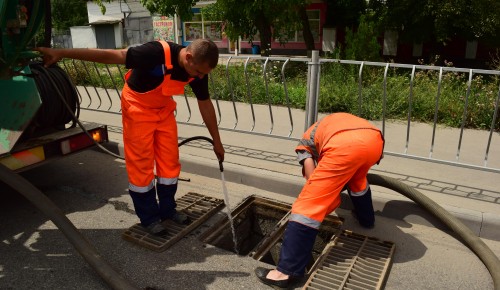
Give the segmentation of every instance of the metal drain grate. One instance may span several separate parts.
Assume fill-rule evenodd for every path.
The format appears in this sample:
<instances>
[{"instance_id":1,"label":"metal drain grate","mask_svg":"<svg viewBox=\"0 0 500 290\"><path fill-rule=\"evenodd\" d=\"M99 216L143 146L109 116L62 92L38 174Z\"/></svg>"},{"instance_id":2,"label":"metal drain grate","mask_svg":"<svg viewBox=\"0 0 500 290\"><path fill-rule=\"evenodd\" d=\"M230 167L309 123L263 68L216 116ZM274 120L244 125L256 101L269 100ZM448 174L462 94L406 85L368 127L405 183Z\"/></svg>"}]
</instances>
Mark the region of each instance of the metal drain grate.
<instances>
[{"instance_id":1,"label":"metal drain grate","mask_svg":"<svg viewBox=\"0 0 500 290\"><path fill-rule=\"evenodd\" d=\"M197 193L190 192L176 200L178 210L183 212L191 218L192 223L188 225L180 225L168 220L163 222L163 225L167 228L168 234L162 237L155 236L150 234L139 224L133 226L123 232L122 238L126 240L155 251L160 252L164 251L194 229L200 225L225 206L223 200L205 196Z\"/></svg>"},{"instance_id":2,"label":"metal drain grate","mask_svg":"<svg viewBox=\"0 0 500 290\"><path fill-rule=\"evenodd\" d=\"M394 253L395 246L393 242L382 241L375 238L353 233L349 231L343 231L338 235L327 246L322 256L313 267L311 274L303 289L331 290L332 289L351 289L355 290L366 289L382 289L384 285L392 264L392 257Z\"/></svg>"}]
</instances>

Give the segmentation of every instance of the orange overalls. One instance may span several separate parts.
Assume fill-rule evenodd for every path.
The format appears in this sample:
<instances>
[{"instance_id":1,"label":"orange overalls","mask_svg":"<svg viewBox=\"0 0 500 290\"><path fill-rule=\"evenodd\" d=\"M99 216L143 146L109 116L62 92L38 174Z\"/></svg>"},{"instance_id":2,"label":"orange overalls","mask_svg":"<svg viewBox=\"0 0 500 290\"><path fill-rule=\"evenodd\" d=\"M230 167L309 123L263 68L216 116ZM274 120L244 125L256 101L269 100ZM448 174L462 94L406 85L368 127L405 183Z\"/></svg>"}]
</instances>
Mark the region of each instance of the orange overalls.
<instances>
[{"instance_id":1,"label":"orange overalls","mask_svg":"<svg viewBox=\"0 0 500 290\"><path fill-rule=\"evenodd\" d=\"M371 194L366 178L369 168L381 159L384 141L381 132L367 121L347 113L334 113L317 122L306 131L295 151L308 151L317 163L317 166L307 181L300 194L292 207L292 212L285 230L277 270L285 274L293 276L302 276L311 258L311 254L317 233L323 219L340 205L341 200L340 193L346 184L355 209L363 211L358 217L361 225L368 227L374 223L374 215ZM361 220L361 216L366 225L361 224Z\"/></svg>"},{"instance_id":2,"label":"orange overalls","mask_svg":"<svg viewBox=\"0 0 500 290\"><path fill-rule=\"evenodd\" d=\"M366 120L347 113L334 113L313 124L304 134L295 151L305 150L309 152L317 163L317 167L306 183L292 208L292 214L297 220L315 228L318 228L324 217L336 209L341 203L340 193L346 184L352 196L359 196L364 194L368 188L366 176L371 166L379 162L382 156L384 141L380 130Z\"/></svg>"},{"instance_id":3,"label":"orange overalls","mask_svg":"<svg viewBox=\"0 0 500 290\"><path fill-rule=\"evenodd\" d=\"M162 84L156 88L145 93L134 92L126 83L123 89L121 102L122 108L123 135L126 166L129 182L129 189L135 192L142 193L147 192L154 187L154 172L155 166L159 184L176 184L180 173L177 127L174 112L176 108L176 103L173 99L173 95L184 93L184 86L191 81L183 82L170 79L170 74L165 74ZM172 70L170 47L165 41L160 41L164 49L166 70ZM125 77L126 81L132 71L128 71Z\"/></svg>"}]
</instances>

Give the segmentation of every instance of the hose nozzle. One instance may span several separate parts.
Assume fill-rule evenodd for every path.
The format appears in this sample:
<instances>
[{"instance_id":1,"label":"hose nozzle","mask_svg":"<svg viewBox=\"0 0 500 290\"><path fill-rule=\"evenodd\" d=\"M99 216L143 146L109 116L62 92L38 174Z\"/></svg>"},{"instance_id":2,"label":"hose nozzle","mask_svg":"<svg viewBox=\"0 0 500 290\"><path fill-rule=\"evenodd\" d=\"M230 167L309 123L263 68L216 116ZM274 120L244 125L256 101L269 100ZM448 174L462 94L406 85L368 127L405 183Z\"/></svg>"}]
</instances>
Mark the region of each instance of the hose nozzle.
<instances>
[{"instance_id":1,"label":"hose nozzle","mask_svg":"<svg viewBox=\"0 0 500 290\"><path fill-rule=\"evenodd\" d=\"M223 172L224 170L223 165L223 161L219 160L219 166L220 172Z\"/></svg>"}]
</instances>

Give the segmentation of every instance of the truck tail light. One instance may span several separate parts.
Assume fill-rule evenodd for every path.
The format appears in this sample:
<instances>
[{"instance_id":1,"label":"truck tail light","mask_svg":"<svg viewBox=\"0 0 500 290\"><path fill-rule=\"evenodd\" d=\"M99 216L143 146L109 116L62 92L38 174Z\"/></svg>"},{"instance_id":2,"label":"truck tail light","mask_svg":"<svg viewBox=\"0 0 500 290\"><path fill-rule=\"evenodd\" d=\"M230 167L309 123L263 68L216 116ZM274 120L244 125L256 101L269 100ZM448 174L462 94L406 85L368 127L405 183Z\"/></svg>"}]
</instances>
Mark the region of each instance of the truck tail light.
<instances>
[{"instance_id":1,"label":"truck tail light","mask_svg":"<svg viewBox=\"0 0 500 290\"><path fill-rule=\"evenodd\" d=\"M44 161L45 159L44 149L42 145L37 147L33 148L19 152L14 153L11 155L0 159L0 163L4 165L11 170L16 170L28 166Z\"/></svg>"},{"instance_id":2,"label":"truck tail light","mask_svg":"<svg viewBox=\"0 0 500 290\"><path fill-rule=\"evenodd\" d=\"M93 140L89 139L89 137L85 134L77 135L65 140L60 143L61 147L61 151L63 155L64 155L83 149L88 147L94 145L94 141L101 143L103 140L103 135L100 129L90 130L89 133L93 138Z\"/></svg>"}]
</instances>

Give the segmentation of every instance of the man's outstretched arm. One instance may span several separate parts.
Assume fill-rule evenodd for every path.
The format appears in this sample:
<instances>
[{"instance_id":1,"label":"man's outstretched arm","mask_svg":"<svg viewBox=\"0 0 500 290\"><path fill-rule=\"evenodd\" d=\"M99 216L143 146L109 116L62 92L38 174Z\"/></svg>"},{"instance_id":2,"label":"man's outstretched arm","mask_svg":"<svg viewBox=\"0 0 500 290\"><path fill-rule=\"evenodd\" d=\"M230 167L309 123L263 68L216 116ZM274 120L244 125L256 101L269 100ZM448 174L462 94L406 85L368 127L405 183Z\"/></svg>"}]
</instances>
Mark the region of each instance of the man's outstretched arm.
<instances>
[{"instance_id":1,"label":"man's outstretched arm","mask_svg":"<svg viewBox=\"0 0 500 290\"><path fill-rule=\"evenodd\" d=\"M43 54L43 58L44 64L47 67L57 62L63 58L68 58L101 63L108 64L125 64L127 49L116 50L112 49L87 49L83 48L67 49L58 49L43 47L38 47L33 50L38 51Z\"/></svg>"}]
</instances>

